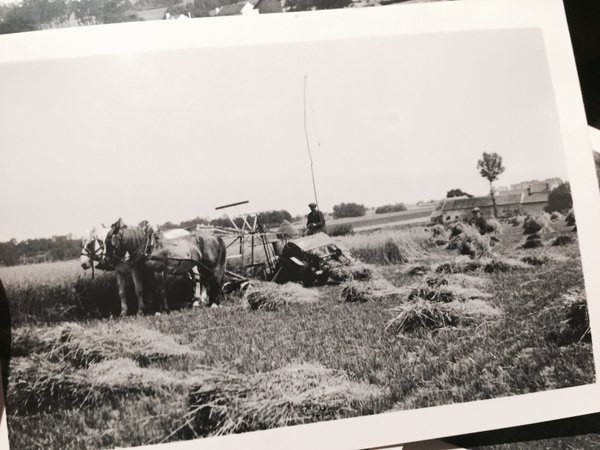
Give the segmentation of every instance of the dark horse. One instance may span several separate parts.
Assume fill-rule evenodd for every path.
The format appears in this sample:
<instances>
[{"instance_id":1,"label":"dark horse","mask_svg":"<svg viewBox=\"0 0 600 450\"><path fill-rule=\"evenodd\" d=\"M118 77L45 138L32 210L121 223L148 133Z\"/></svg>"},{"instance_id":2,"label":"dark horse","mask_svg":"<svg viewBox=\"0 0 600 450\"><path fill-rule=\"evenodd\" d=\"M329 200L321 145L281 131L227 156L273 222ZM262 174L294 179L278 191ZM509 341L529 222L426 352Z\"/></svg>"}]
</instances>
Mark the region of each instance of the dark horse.
<instances>
[{"instance_id":1,"label":"dark horse","mask_svg":"<svg viewBox=\"0 0 600 450\"><path fill-rule=\"evenodd\" d=\"M135 279L141 280L146 270L159 274L158 281L164 310L168 310L165 285L165 275L180 275L199 272L200 278L207 291L209 305L219 304L223 294L222 289L226 258L226 248L222 239L205 233L197 233L175 239L164 239L150 228L126 227L120 218L111 228L106 239L106 259L114 266L117 273L123 315L127 313L127 305L125 296L125 275L131 274L135 285L138 302L138 314L142 313L144 308L142 283L137 283ZM120 276L120 271L124 276Z\"/></svg>"}]
</instances>

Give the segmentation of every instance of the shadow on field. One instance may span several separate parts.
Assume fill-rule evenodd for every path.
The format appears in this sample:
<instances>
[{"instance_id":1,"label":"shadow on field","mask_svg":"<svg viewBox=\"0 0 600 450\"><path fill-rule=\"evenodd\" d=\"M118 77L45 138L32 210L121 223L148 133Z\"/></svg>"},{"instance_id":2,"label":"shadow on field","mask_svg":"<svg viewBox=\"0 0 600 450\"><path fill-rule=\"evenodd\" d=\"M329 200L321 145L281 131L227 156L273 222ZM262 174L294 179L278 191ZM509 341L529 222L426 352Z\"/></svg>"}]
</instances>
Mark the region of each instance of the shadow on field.
<instances>
[{"instance_id":1,"label":"shadow on field","mask_svg":"<svg viewBox=\"0 0 600 450\"><path fill-rule=\"evenodd\" d=\"M600 413L597 413L552 421L496 430L446 438L443 441L466 448L478 448L483 449L494 446L498 446L502 448L515 448L507 444L519 445L523 448L534 448L534 442L551 439L561 439L566 441L561 444L560 442L546 443L542 448L590 448L582 442L574 446L568 445L568 438L573 438L577 436L600 433Z\"/></svg>"},{"instance_id":2,"label":"shadow on field","mask_svg":"<svg viewBox=\"0 0 600 450\"><path fill-rule=\"evenodd\" d=\"M8 388L8 375L11 344L11 319L7 295L1 280L0 281L0 371L2 378L0 397L0 420L4 412L4 408L7 390Z\"/></svg>"}]
</instances>

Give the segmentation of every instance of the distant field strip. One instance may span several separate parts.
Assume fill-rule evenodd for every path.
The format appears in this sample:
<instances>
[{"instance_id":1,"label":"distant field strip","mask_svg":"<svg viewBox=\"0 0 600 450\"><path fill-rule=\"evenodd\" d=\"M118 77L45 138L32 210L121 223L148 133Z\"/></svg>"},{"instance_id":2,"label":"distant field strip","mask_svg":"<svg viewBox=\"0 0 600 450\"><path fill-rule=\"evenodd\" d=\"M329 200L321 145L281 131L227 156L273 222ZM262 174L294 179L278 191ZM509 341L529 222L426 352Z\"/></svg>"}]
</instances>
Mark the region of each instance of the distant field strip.
<instances>
[{"instance_id":1,"label":"distant field strip","mask_svg":"<svg viewBox=\"0 0 600 450\"><path fill-rule=\"evenodd\" d=\"M337 219L328 221L328 225L333 226L343 224L351 224L355 230L365 229L409 221L413 222L417 219L424 219L429 217L434 208L420 208L415 210L372 215L360 217Z\"/></svg>"}]
</instances>

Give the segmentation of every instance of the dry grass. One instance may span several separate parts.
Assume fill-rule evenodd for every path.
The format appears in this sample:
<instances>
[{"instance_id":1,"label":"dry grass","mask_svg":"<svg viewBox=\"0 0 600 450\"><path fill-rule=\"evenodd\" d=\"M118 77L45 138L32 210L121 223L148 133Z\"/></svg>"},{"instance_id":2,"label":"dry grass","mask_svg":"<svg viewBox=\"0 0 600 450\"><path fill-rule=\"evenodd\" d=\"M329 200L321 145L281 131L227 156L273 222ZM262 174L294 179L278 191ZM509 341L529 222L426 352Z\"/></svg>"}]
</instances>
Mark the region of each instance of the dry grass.
<instances>
[{"instance_id":1,"label":"dry grass","mask_svg":"<svg viewBox=\"0 0 600 450\"><path fill-rule=\"evenodd\" d=\"M473 260L467 257L464 256L439 264L435 266L435 272L440 274L446 274L463 273L472 272L476 271L481 268L481 262L478 260Z\"/></svg>"},{"instance_id":2,"label":"dry grass","mask_svg":"<svg viewBox=\"0 0 600 450\"><path fill-rule=\"evenodd\" d=\"M247 376L219 373L215 376L192 388L188 397L189 407L188 419L198 435L221 435L300 424L310 422L336 419L363 414L370 414L381 411L386 402L386 389L362 382L351 381L345 372L328 369L317 363L303 363L290 365L274 371Z\"/></svg>"},{"instance_id":3,"label":"dry grass","mask_svg":"<svg viewBox=\"0 0 600 450\"><path fill-rule=\"evenodd\" d=\"M165 389L174 389L177 381L170 372L152 368L140 368L131 359L122 358L95 363L84 369L75 369L64 360L53 362L40 356L33 358L14 358L11 365L11 389L7 398L9 408L12 414L18 415L76 409L103 404L115 404L119 400L143 395L152 396Z\"/></svg>"},{"instance_id":4,"label":"dry grass","mask_svg":"<svg viewBox=\"0 0 600 450\"><path fill-rule=\"evenodd\" d=\"M93 363L121 357L127 357L142 365L146 365L157 362L189 357L197 352L179 343L171 336L164 334L135 322L122 320L124 321L97 322L92 326L83 326L76 324L68 323L50 328L23 327L15 330L13 334L13 346L12 351L14 356L25 356L35 353L46 353L46 357L51 361L57 361L66 360L77 366L86 367Z\"/></svg>"},{"instance_id":5,"label":"dry grass","mask_svg":"<svg viewBox=\"0 0 600 450\"><path fill-rule=\"evenodd\" d=\"M554 246L564 246L569 244L573 242L573 238L571 236L567 235L560 235L555 238L555 239L551 241L551 245Z\"/></svg>"},{"instance_id":6,"label":"dry grass","mask_svg":"<svg viewBox=\"0 0 600 450\"><path fill-rule=\"evenodd\" d=\"M344 236L335 239L340 244L340 248L349 248L352 255L364 262L368 263L385 265L403 263L416 258L425 254L424 247L429 238L429 233L422 228L402 228L404 229L381 231L376 233L366 234L358 234L351 236Z\"/></svg>"},{"instance_id":7,"label":"dry grass","mask_svg":"<svg viewBox=\"0 0 600 450\"><path fill-rule=\"evenodd\" d=\"M521 228L505 227L494 258L458 258L444 249L418 246L416 254L408 258L412 266L375 267L374 281L380 274L402 292L358 305L337 301L342 287L324 287L317 289L323 299L315 307L284 307L266 314L244 312L236 301L215 309L195 308L160 316L79 323L92 336L90 342L71 324L54 336L46 326L15 328L17 347L33 370L24 385L16 386L13 398L22 398L28 392L45 392L39 405L32 394L22 408L27 414L14 414L14 408L6 409L14 449L44 448L66 450L125 447L192 438L211 434L257 430L263 428L401 409L410 409L523 394L586 384L595 381L591 346L584 338L562 346L546 337L550 330L558 334L570 315L563 306L562 295L584 287L577 244L530 253L514 249L523 237ZM464 288L465 295L448 303L407 297L418 285L432 289ZM302 361L317 369L311 375L291 373ZM518 259L526 255L549 260L542 265L532 265ZM493 293L493 299L471 298L468 289ZM156 341L179 346L179 351L169 355ZM201 391L196 403L188 394L191 386ZM45 374L49 375L35 391L31 386ZM130 333L143 335L146 342L135 342ZM130 323L149 330L148 334L128 327ZM378 240L372 235L356 235L351 238ZM429 238L430 231L413 233ZM409 275L410 269L427 275ZM59 378L72 384L55 384ZM445 264L447 270L434 271Z\"/></svg>"},{"instance_id":8,"label":"dry grass","mask_svg":"<svg viewBox=\"0 0 600 450\"><path fill-rule=\"evenodd\" d=\"M312 305L319 301L320 294L318 290L314 288L305 288L299 284L293 283L280 284L268 282L252 282L244 293L243 304L247 309L254 310L264 310L273 311L284 305Z\"/></svg>"},{"instance_id":9,"label":"dry grass","mask_svg":"<svg viewBox=\"0 0 600 450\"><path fill-rule=\"evenodd\" d=\"M447 303L439 302L433 302L419 298L395 308L391 311L396 315L386 326L386 331L395 334L412 333L424 329L434 330L449 327L467 326L479 323L484 320L492 320L500 317L500 311L485 302L477 299L462 301L452 301Z\"/></svg>"},{"instance_id":10,"label":"dry grass","mask_svg":"<svg viewBox=\"0 0 600 450\"><path fill-rule=\"evenodd\" d=\"M519 260L513 258L507 257L497 257L481 261L482 270L486 273L502 273L507 272L527 270L531 269L531 266Z\"/></svg>"},{"instance_id":11,"label":"dry grass","mask_svg":"<svg viewBox=\"0 0 600 450\"><path fill-rule=\"evenodd\" d=\"M489 235L483 235L474 227L467 224L456 224L452 230L452 237L447 245L447 249L452 250L458 250L461 255L467 255L473 257L481 257L490 254L490 250L493 244Z\"/></svg>"},{"instance_id":12,"label":"dry grass","mask_svg":"<svg viewBox=\"0 0 600 450\"><path fill-rule=\"evenodd\" d=\"M574 289L562 295L561 299L562 311L564 318L557 336L556 337L560 345L567 345L582 342L591 342L591 330L589 322L589 318L586 297L584 293L581 289Z\"/></svg>"},{"instance_id":13,"label":"dry grass","mask_svg":"<svg viewBox=\"0 0 600 450\"><path fill-rule=\"evenodd\" d=\"M431 265L427 264L415 263L406 267L405 271L404 271L407 275L416 276L423 275L431 271L432 270Z\"/></svg>"},{"instance_id":14,"label":"dry grass","mask_svg":"<svg viewBox=\"0 0 600 450\"><path fill-rule=\"evenodd\" d=\"M340 298L342 302L350 302L348 303L359 302L363 303L366 302L378 301L399 295L401 290L392 285L389 281L381 278L379 278L366 282L349 281L343 284L340 293Z\"/></svg>"},{"instance_id":15,"label":"dry grass","mask_svg":"<svg viewBox=\"0 0 600 450\"><path fill-rule=\"evenodd\" d=\"M378 277L378 269L373 265L364 263L360 261L354 261L349 264L329 264L327 271L329 275L329 278L332 282L337 283L348 281L367 281Z\"/></svg>"},{"instance_id":16,"label":"dry grass","mask_svg":"<svg viewBox=\"0 0 600 450\"><path fill-rule=\"evenodd\" d=\"M538 215L536 216L527 216L524 221L523 226L523 234L527 235L531 235L543 232L550 232L554 231L551 225L551 221L549 215Z\"/></svg>"}]
</instances>

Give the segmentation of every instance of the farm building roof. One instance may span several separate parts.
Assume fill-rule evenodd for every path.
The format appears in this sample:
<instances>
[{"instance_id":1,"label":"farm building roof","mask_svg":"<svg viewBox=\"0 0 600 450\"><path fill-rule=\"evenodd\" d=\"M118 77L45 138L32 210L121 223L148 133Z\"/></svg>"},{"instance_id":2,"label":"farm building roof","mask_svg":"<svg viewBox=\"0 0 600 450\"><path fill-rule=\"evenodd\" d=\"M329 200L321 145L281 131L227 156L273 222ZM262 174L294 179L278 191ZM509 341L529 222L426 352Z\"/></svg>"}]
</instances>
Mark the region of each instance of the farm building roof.
<instances>
[{"instance_id":1,"label":"farm building roof","mask_svg":"<svg viewBox=\"0 0 600 450\"><path fill-rule=\"evenodd\" d=\"M530 195L525 195L522 202L524 204L539 203L543 203L548 202L549 198L549 192L541 192L539 193L533 193Z\"/></svg>"},{"instance_id":2,"label":"farm building roof","mask_svg":"<svg viewBox=\"0 0 600 450\"><path fill-rule=\"evenodd\" d=\"M436 208L437 211L444 211L457 210L472 209L476 207L481 208L487 208L493 206L492 200L490 196L483 196L485 197L461 198L453 198L447 199L441 203L441 207ZM518 205L522 203L523 193L519 192L517 193L497 194L495 198L497 206ZM536 198L533 202L543 201L547 201L547 194L535 194ZM541 195L546 195L545 200L536 200ZM528 197L533 198L533 196L529 196Z\"/></svg>"},{"instance_id":3,"label":"farm building roof","mask_svg":"<svg viewBox=\"0 0 600 450\"><path fill-rule=\"evenodd\" d=\"M523 194L520 192L516 193L511 193L498 195L496 198L496 202L498 206L511 205L515 204L519 204L521 203Z\"/></svg>"},{"instance_id":4,"label":"farm building roof","mask_svg":"<svg viewBox=\"0 0 600 450\"><path fill-rule=\"evenodd\" d=\"M536 184L531 184L528 188L528 192L532 194L539 193L549 192L551 190L549 184L547 183L534 183Z\"/></svg>"}]
</instances>

